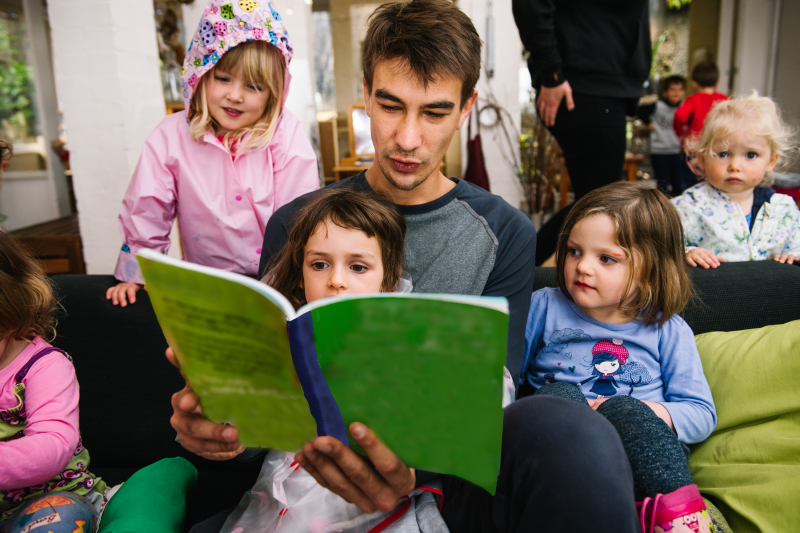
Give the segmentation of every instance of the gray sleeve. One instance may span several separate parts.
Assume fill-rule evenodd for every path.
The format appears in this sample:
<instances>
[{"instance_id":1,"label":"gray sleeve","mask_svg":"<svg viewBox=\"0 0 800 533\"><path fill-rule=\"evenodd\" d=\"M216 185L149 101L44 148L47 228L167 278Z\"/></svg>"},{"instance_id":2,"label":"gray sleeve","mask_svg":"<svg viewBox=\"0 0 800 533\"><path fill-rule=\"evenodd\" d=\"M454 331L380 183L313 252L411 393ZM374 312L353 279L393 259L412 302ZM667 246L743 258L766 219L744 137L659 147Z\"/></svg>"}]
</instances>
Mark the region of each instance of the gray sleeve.
<instances>
[{"instance_id":1,"label":"gray sleeve","mask_svg":"<svg viewBox=\"0 0 800 533\"><path fill-rule=\"evenodd\" d=\"M519 382L519 375L522 363L526 320L530 304L533 282L535 262L536 233L532 223L522 212L508 206L510 209L496 210L484 216L497 236L499 244L494 266L483 292L483 296L502 296L508 298L510 314L506 366L511 373L515 384Z\"/></svg>"}]
</instances>

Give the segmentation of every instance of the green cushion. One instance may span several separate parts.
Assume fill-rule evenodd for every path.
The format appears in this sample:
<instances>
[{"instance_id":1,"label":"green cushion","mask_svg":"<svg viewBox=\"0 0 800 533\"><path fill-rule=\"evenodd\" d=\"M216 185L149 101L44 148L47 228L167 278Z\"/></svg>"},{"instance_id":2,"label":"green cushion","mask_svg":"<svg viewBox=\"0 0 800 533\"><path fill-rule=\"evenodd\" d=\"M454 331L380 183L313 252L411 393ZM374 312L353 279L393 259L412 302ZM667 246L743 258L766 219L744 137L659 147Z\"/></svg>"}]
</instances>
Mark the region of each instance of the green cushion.
<instances>
[{"instance_id":1,"label":"green cushion","mask_svg":"<svg viewBox=\"0 0 800 533\"><path fill-rule=\"evenodd\" d=\"M184 458L171 458L161 460L136 472L122 486L106 505L99 528L98 533L140 533L146 531L150 533L181 533L183 529L187 499L195 485L197 474L196 468Z\"/></svg>"},{"instance_id":2,"label":"green cushion","mask_svg":"<svg viewBox=\"0 0 800 533\"><path fill-rule=\"evenodd\" d=\"M741 533L767 531L794 531L800 522L800 408L800 320L785 324L744 331L707 333L696 337L698 348L716 405L719 423L709 439L693 447L690 466L694 480L701 492L716 503L734 531Z\"/></svg>"}]
</instances>

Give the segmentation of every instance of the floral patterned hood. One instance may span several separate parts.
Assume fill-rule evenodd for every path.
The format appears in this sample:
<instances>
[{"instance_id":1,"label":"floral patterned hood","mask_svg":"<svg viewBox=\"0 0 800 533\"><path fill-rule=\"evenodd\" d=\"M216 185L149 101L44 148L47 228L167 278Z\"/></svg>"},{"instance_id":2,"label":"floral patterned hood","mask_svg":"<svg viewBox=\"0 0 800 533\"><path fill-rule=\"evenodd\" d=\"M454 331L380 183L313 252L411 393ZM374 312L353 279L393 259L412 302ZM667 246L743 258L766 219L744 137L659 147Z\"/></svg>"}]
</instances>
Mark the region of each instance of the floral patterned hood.
<instances>
[{"instance_id":1,"label":"floral patterned hood","mask_svg":"<svg viewBox=\"0 0 800 533\"><path fill-rule=\"evenodd\" d=\"M192 39L185 57L181 78L185 107L187 111L199 78L212 68L224 53L242 42L261 40L271 43L281 51L286 61L286 69L283 98L285 104L291 78L288 68L293 52L280 16L271 3L264 0L211 0L208 5Z\"/></svg>"}]
</instances>

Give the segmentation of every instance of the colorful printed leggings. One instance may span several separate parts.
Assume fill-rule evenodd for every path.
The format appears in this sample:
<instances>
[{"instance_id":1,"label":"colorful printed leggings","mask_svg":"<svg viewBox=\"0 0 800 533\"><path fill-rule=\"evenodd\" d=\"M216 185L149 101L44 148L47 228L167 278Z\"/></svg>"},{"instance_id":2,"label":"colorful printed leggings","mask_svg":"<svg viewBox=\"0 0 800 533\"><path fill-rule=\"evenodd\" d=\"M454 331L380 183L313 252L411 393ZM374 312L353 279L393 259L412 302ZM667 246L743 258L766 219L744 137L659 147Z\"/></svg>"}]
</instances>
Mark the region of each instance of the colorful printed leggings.
<instances>
[{"instance_id":1,"label":"colorful printed leggings","mask_svg":"<svg viewBox=\"0 0 800 533\"><path fill-rule=\"evenodd\" d=\"M94 533L98 518L94 507L81 496L68 492L47 493L27 501L7 520L0 523L0 533Z\"/></svg>"}]
</instances>

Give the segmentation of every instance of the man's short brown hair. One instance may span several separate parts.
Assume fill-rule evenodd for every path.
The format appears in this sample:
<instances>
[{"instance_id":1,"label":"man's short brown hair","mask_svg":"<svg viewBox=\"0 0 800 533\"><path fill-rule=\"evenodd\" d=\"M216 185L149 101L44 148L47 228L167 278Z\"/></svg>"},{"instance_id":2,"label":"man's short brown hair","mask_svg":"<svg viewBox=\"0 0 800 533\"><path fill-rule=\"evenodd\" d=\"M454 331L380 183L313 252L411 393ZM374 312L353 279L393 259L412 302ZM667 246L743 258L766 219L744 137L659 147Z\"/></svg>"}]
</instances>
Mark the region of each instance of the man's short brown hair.
<instances>
[{"instance_id":1,"label":"man's short brown hair","mask_svg":"<svg viewBox=\"0 0 800 533\"><path fill-rule=\"evenodd\" d=\"M401 59L407 67L425 86L443 76L452 76L462 81L461 108L472 95L480 75L482 43L476 30L469 17L449 0L413 0L409 3L397 2L380 5L371 16L368 30L363 44L362 65L367 88L371 93L374 70L379 61Z\"/></svg>"},{"instance_id":2,"label":"man's short brown hair","mask_svg":"<svg viewBox=\"0 0 800 533\"><path fill-rule=\"evenodd\" d=\"M711 61L704 61L696 65L692 71L692 76L691 74L692 81L696 82L700 87L707 88L716 86L719 79L719 70L716 64Z\"/></svg>"}]
</instances>

